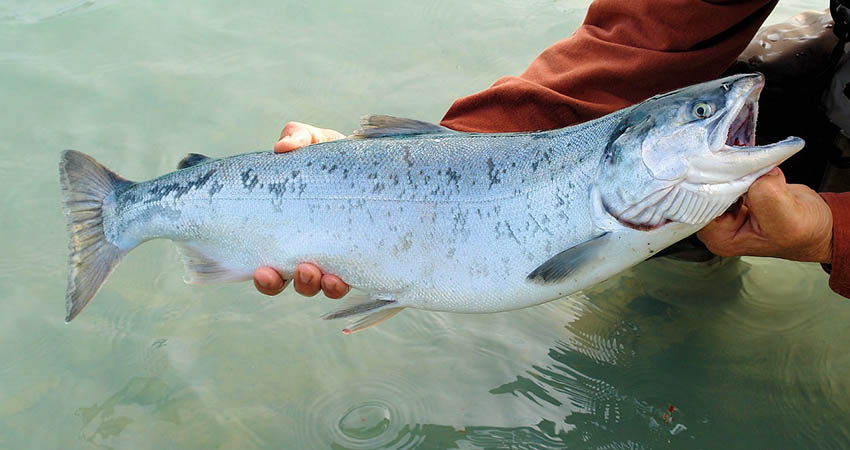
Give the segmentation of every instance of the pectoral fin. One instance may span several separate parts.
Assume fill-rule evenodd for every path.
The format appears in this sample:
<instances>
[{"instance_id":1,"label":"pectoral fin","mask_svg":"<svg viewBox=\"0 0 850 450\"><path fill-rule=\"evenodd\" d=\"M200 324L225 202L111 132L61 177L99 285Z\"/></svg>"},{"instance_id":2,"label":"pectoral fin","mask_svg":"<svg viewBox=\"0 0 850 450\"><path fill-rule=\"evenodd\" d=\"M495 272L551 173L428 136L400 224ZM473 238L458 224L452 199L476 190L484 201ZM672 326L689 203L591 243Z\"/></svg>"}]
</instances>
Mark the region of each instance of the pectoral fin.
<instances>
[{"instance_id":1,"label":"pectoral fin","mask_svg":"<svg viewBox=\"0 0 850 450\"><path fill-rule=\"evenodd\" d=\"M612 235L609 231L599 236L563 251L554 256L535 269L527 276L527 280L542 284L553 284L564 280L582 268L599 262L604 256L605 249Z\"/></svg>"}]
</instances>

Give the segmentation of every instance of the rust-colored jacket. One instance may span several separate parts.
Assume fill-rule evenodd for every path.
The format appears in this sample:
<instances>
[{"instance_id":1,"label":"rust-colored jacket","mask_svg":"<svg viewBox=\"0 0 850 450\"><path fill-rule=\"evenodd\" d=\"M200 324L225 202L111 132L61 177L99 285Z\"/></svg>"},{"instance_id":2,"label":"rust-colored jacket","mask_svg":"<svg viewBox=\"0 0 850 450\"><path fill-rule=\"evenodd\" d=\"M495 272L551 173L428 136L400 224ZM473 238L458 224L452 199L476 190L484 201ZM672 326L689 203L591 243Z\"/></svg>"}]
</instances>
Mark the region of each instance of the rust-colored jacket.
<instances>
[{"instance_id":1,"label":"rust-colored jacket","mask_svg":"<svg viewBox=\"0 0 850 450\"><path fill-rule=\"evenodd\" d=\"M653 95L719 77L746 47L776 4L778 0L596 0L589 8L584 22L573 35L554 44L537 57L520 76L503 77L484 91L456 100L440 124L456 130L482 132L527 131L559 128L593 119L641 101ZM832 211L834 224L833 257L829 287L843 296L850 297L850 193L823 195Z\"/></svg>"}]
</instances>

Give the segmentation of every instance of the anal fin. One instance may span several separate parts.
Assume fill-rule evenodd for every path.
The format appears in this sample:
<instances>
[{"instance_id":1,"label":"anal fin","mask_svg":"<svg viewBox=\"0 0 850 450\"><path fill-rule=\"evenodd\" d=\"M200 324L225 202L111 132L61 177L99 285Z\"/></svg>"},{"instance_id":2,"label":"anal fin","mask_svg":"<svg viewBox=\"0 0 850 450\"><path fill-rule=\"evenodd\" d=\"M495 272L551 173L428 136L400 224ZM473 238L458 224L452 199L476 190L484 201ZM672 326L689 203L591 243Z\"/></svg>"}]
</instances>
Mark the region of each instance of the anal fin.
<instances>
[{"instance_id":1,"label":"anal fin","mask_svg":"<svg viewBox=\"0 0 850 450\"><path fill-rule=\"evenodd\" d=\"M244 281L250 279L250 274L247 275L233 270L227 267L219 261L203 253L200 249L184 243L176 243L183 256L185 272L184 281L190 284L211 284Z\"/></svg>"}]
</instances>

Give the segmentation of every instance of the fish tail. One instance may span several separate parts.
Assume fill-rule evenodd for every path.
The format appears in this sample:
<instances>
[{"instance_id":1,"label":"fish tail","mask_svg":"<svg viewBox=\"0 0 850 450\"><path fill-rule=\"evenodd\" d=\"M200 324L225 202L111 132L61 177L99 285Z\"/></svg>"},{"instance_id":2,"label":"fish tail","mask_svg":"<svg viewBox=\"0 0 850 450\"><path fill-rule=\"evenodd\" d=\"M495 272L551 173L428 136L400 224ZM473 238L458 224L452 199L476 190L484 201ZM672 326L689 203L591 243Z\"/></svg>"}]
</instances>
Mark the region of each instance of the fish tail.
<instances>
[{"instance_id":1,"label":"fish tail","mask_svg":"<svg viewBox=\"0 0 850 450\"><path fill-rule=\"evenodd\" d=\"M68 224L69 240L69 270L66 297L66 323L74 319L100 289L106 279L129 249L123 249L108 241L104 232L104 215L103 208L104 200L115 194L117 188L131 183L103 166L89 156L73 150L62 151L59 165L63 210Z\"/></svg>"}]
</instances>

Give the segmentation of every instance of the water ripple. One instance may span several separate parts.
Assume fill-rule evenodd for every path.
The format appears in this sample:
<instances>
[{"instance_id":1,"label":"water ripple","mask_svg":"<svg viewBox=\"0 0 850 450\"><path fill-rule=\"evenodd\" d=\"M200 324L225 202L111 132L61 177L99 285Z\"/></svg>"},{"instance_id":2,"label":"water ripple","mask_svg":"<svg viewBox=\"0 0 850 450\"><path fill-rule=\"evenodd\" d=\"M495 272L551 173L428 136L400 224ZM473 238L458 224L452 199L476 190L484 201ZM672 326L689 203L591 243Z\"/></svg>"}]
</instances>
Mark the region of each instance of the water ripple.
<instances>
[{"instance_id":1,"label":"water ripple","mask_svg":"<svg viewBox=\"0 0 850 450\"><path fill-rule=\"evenodd\" d=\"M428 393L420 390L417 384L405 378L391 374L382 373L360 378L345 380L331 390L326 384L324 390L297 407L299 428L297 448L326 448L331 447L349 449L395 449L414 448L423 438L418 424L429 415Z\"/></svg>"},{"instance_id":2,"label":"water ripple","mask_svg":"<svg viewBox=\"0 0 850 450\"><path fill-rule=\"evenodd\" d=\"M93 0L74 0L66 3L48 8L41 8L30 6L30 8L17 8L0 16L0 24L19 24L28 25L42 23L59 17L73 15L93 8L98 4Z\"/></svg>"}]
</instances>

